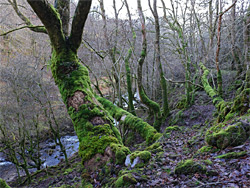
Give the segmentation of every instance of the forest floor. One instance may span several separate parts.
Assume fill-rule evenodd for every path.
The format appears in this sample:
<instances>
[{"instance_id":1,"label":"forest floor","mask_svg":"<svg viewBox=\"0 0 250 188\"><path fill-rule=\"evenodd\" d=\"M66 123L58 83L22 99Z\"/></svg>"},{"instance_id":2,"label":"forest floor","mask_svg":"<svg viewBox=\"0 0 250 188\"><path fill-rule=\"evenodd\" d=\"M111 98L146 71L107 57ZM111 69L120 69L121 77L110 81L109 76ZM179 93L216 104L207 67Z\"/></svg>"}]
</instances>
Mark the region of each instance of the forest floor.
<instances>
[{"instance_id":1,"label":"forest floor","mask_svg":"<svg viewBox=\"0 0 250 188\"><path fill-rule=\"evenodd\" d=\"M219 150L214 148L208 152L199 152L199 149L206 145L204 138L206 130L212 125L214 107L211 105L195 105L190 108L180 113L175 113L172 117L172 124L178 125L178 129L171 131L160 139L161 151L152 152L151 160L141 168L131 169L131 167L124 167L117 165L114 166L114 172L111 176L106 178L110 181L115 181L117 178L117 171L121 171L129 170L136 181L134 181L130 187L173 187L177 188L188 187L195 187L199 188L212 187L221 187L225 188L232 187L236 188L239 187L245 188L250 187L250 143L249 139L243 145L235 147L229 147L223 150ZM82 167L77 152L70 160L70 165L65 165L64 161L58 165L41 170L32 175L32 183L29 185L17 185L16 181L9 182L11 187L43 188L54 187L72 187L76 188L81 186ZM191 159L196 162L202 163L210 173L194 173L190 175L177 175L174 170L179 162L187 159ZM217 158L215 157L230 152L237 152L240 151L246 151L246 153L238 158L224 159ZM95 183L95 187L102 187L102 182L99 182L95 174L90 174L91 177ZM136 145L139 150L145 149L145 143ZM169 119L164 125L162 130L169 126ZM22 180L24 182L25 176Z\"/></svg>"}]
</instances>

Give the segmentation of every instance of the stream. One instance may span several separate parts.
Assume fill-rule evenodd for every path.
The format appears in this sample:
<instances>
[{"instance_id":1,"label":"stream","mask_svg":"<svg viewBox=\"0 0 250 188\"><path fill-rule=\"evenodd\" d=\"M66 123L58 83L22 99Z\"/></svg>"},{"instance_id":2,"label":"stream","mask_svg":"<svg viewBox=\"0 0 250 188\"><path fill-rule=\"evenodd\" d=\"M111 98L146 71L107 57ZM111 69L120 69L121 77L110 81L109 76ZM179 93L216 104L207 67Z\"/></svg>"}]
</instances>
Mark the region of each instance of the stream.
<instances>
[{"instance_id":1,"label":"stream","mask_svg":"<svg viewBox=\"0 0 250 188\"><path fill-rule=\"evenodd\" d=\"M56 145L54 141L49 140L42 143L41 144L41 152L40 150L42 162L43 160L42 168L44 168L47 166L52 166L56 165L63 160L64 160L64 156L62 152L60 150L60 146ZM0 152L0 178L1 178L7 181L10 181L17 177L17 173L15 165L9 161L7 159L4 153ZM65 136L61 138L61 142L62 142L66 149L67 154L68 158L72 156L74 153L78 152L79 144L79 142L77 136ZM21 176L25 175L24 171L20 169L20 174ZM34 168L29 170L31 171L29 172L34 172L37 170Z\"/></svg>"}]
</instances>

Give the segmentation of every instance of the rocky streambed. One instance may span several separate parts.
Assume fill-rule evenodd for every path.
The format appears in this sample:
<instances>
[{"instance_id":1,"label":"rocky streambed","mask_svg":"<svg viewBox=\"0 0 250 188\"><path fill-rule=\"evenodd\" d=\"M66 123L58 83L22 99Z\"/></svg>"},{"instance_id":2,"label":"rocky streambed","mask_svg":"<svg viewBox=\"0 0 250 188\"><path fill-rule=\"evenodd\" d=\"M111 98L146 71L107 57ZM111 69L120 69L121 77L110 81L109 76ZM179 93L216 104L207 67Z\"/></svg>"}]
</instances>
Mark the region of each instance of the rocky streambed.
<instances>
[{"instance_id":1,"label":"rocky streambed","mask_svg":"<svg viewBox=\"0 0 250 188\"><path fill-rule=\"evenodd\" d=\"M42 143L41 144L41 158L43 162L42 167L43 168L56 165L61 161L64 160L64 156L62 152L61 153L60 148L58 145L57 146L53 140L48 140ZM0 177L8 182L13 180L17 175L17 171L15 165L9 161L4 153L0 152ZM66 148L67 156L70 157L75 153L78 152L79 144L79 142L77 136L62 136L61 141L65 148ZM25 175L24 171L21 170L20 173L21 176ZM34 172L37 170L34 168L29 170L31 171L29 172Z\"/></svg>"}]
</instances>

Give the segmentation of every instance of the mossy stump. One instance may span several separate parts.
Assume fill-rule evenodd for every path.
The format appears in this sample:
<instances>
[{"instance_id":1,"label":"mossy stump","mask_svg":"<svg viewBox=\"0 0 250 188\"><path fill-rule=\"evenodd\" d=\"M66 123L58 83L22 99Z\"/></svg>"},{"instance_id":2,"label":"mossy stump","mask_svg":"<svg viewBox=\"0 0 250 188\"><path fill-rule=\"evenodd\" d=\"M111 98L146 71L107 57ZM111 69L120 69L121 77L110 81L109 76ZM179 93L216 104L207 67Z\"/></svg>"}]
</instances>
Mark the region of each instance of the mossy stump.
<instances>
[{"instance_id":1,"label":"mossy stump","mask_svg":"<svg viewBox=\"0 0 250 188\"><path fill-rule=\"evenodd\" d=\"M207 171L206 167L198 162L193 161L192 159L187 159L189 160L182 161L178 163L174 171L176 175L177 173L178 175L182 174L186 175L190 174L201 173L206 173Z\"/></svg>"}]
</instances>

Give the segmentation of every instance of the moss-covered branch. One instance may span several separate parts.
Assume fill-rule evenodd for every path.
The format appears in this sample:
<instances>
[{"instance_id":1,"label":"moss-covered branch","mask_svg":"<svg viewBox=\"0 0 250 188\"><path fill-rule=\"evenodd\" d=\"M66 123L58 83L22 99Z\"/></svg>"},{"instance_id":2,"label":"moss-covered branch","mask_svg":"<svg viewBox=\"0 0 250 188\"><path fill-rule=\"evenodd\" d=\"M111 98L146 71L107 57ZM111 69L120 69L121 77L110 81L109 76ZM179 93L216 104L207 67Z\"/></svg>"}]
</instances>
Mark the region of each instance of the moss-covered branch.
<instances>
[{"instance_id":1,"label":"moss-covered branch","mask_svg":"<svg viewBox=\"0 0 250 188\"><path fill-rule=\"evenodd\" d=\"M218 104L222 102L224 102L224 100L219 96L218 95L218 94L210 85L208 81L208 78L207 77L209 73L209 70L201 63L200 62L200 67L203 71L203 75L202 75L201 79L204 89L209 96L213 99L213 103L218 109Z\"/></svg>"},{"instance_id":2,"label":"moss-covered branch","mask_svg":"<svg viewBox=\"0 0 250 188\"><path fill-rule=\"evenodd\" d=\"M8 0L8 1L11 5L16 13L19 17L19 18L23 20L27 27L25 28L28 28L33 31L36 32L44 33L47 34L47 29L46 31L45 27L37 26L33 25L29 19L19 10L16 0ZM8 34L7 32L6 34Z\"/></svg>"},{"instance_id":3,"label":"moss-covered branch","mask_svg":"<svg viewBox=\"0 0 250 188\"><path fill-rule=\"evenodd\" d=\"M65 46L65 40L62 29L62 22L61 24L60 16L54 7L46 0L35 0L37 1L31 0L27 0L27 1L40 19L46 28L48 33L53 47L56 52L60 52L63 48L61 47Z\"/></svg>"},{"instance_id":4,"label":"moss-covered branch","mask_svg":"<svg viewBox=\"0 0 250 188\"><path fill-rule=\"evenodd\" d=\"M69 34L69 29L70 13L70 1L68 0L56 0L55 8L57 9L59 14L60 14L60 18L62 22L62 29L65 36L68 36Z\"/></svg>"},{"instance_id":5,"label":"moss-covered branch","mask_svg":"<svg viewBox=\"0 0 250 188\"><path fill-rule=\"evenodd\" d=\"M139 133L146 141L149 145L150 144L154 142L159 138L163 135L159 133L158 133L155 128L150 125L139 118L124 110L123 109L116 106L113 103L106 99L105 98L97 97L98 100L110 114L113 117L122 124L135 132Z\"/></svg>"},{"instance_id":6,"label":"moss-covered branch","mask_svg":"<svg viewBox=\"0 0 250 188\"><path fill-rule=\"evenodd\" d=\"M203 71L202 79L202 83L207 94L213 99L213 103L217 109L219 113L218 118L217 118L219 123L225 120L228 120L238 115L242 115L248 112L250 103L249 97L250 93L250 88L246 88L239 94L234 98L233 102L228 102L224 101L210 85L207 77L209 73L208 69L201 63L200 62L200 66Z\"/></svg>"},{"instance_id":7,"label":"moss-covered branch","mask_svg":"<svg viewBox=\"0 0 250 188\"><path fill-rule=\"evenodd\" d=\"M70 44L73 46L71 47L74 52L76 52L79 47L81 43L83 30L90 8L92 1L93 0L79 0L78 4L75 11L74 17L72 23L71 33L69 38Z\"/></svg>"},{"instance_id":8,"label":"moss-covered branch","mask_svg":"<svg viewBox=\"0 0 250 188\"><path fill-rule=\"evenodd\" d=\"M4 36L10 33L23 29L27 28L32 29L38 28L42 28L46 31L45 27L43 26L30 26L26 25L26 26L19 27L8 31L1 34L0 35L0 36Z\"/></svg>"}]
</instances>

